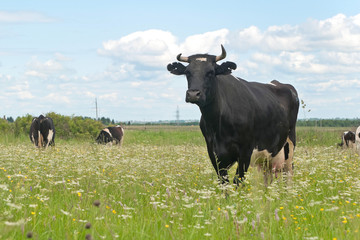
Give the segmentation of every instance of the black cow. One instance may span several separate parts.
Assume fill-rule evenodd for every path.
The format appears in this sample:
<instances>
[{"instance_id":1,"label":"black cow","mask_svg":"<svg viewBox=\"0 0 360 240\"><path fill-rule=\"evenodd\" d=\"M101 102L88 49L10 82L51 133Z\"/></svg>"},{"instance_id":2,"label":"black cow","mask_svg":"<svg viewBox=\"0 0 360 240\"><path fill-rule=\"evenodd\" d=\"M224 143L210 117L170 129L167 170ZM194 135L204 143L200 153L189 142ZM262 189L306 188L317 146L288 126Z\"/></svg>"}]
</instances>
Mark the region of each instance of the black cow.
<instances>
[{"instance_id":1,"label":"black cow","mask_svg":"<svg viewBox=\"0 0 360 240\"><path fill-rule=\"evenodd\" d=\"M341 143L338 144L338 146L343 147L355 148L355 132L349 131L345 131L342 135Z\"/></svg>"},{"instance_id":2,"label":"black cow","mask_svg":"<svg viewBox=\"0 0 360 240\"><path fill-rule=\"evenodd\" d=\"M41 115L38 117L33 118L31 126L29 135L32 142L36 147L43 147L47 148L50 144L50 146L54 146L55 144L55 128L53 122L53 120L49 117L45 117Z\"/></svg>"},{"instance_id":3,"label":"black cow","mask_svg":"<svg viewBox=\"0 0 360 240\"><path fill-rule=\"evenodd\" d=\"M110 142L112 144L114 140L115 142L115 144L119 144L121 147L122 141L123 143L124 129L119 125L118 125L114 127L109 127L102 129L96 140L97 143L100 144L106 144Z\"/></svg>"},{"instance_id":4,"label":"black cow","mask_svg":"<svg viewBox=\"0 0 360 240\"><path fill-rule=\"evenodd\" d=\"M299 104L297 93L294 87L288 84L282 84L274 79L269 85L256 82L248 82L243 79L232 76L231 71L236 69L236 64L232 62L225 62L220 65L216 63L226 57L226 51L221 44L222 52L221 56L216 56L205 54L200 54L184 57L179 54L176 60L188 63L187 67L178 62L168 64L167 69L174 75L186 75L188 83L188 89L186 93L186 102L197 104L201 112L200 128L206 141L208 154L221 182L228 182L228 170L234 163L238 163L234 184L242 181L251 161L266 164L271 171L281 168L292 174L292 161L296 140L295 130Z\"/></svg>"}]
</instances>

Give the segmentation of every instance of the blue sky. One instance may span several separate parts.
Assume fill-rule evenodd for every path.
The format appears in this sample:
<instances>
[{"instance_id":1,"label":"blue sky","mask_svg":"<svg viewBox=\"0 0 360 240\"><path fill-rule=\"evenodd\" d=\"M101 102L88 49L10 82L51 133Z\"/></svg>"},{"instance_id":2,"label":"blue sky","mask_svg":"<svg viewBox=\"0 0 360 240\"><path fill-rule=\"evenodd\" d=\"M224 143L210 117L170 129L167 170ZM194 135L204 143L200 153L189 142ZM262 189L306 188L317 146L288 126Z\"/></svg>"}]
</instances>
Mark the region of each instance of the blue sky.
<instances>
[{"instance_id":1,"label":"blue sky","mask_svg":"<svg viewBox=\"0 0 360 240\"><path fill-rule=\"evenodd\" d=\"M175 120L177 105L182 119L200 119L200 111L196 105L188 104L184 101L187 84L184 76L174 76L167 72L166 65L176 60L177 53L188 55L200 53L220 54L220 44L224 44L228 54L227 60L237 62L238 68L233 74L244 79L266 83L274 79L293 84L306 104L306 110L300 109L299 118L360 118L360 1L224 1L147 1L3 1L0 5L0 115L16 117L27 114L38 115L52 111L65 115L77 115L95 117L95 97L98 101L99 115L121 121L138 120Z\"/></svg>"}]
</instances>

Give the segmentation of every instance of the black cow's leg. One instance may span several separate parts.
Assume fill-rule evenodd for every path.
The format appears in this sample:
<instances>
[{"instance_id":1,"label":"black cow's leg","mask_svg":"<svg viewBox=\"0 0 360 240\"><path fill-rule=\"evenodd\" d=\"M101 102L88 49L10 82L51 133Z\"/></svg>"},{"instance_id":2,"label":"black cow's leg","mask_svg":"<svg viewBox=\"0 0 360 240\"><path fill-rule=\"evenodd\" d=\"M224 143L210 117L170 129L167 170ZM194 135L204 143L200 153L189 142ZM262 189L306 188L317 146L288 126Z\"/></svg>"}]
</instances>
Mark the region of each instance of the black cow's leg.
<instances>
[{"instance_id":1,"label":"black cow's leg","mask_svg":"<svg viewBox=\"0 0 360 240\"><path fill-rule=\"evenodd\" d=\"M244 157L238 159L238 164L235 177L234 178L233 183L237 185L237 186L245 180L245 174L247 171L249 167L250 163L251 156L251 152L247 153L243 156Z\"/></svg>"},{"instance_id":2,"label":"black cow's leg","mask_svg":"<svg viewBox=\"0 0 360 240\"><path fill-rule=\"evenodd\" d=\"M229 163L231 158L226 154L222 155L221 155L216 158L216 162L218 171L217 170L219 179L222 184L227 183L229 183L228 169L230 168L232 164L230 166Z\"/></svg>"},{"instance_id":3,"label":"black cow's leg","mask_svg":"<svg viewBox=\"0 0 360 240\"><path fill-rule=\"evenodd\" d=\"M221 184L227 183L229 182L228 177L228 173L227 169L229 167L221 163L227 162L225 161L221 161L222 157L218 157L213 150L212 146L211 144L207 144L208 155L209 155L211 162L218 176L218 178Z\"/></svg>"},{"instance_id":4,"label":"black cow's leg","mask_svg":"<svg viewBox=\"0 0 360 240\"><path fill-rule=\"evenodd\" d=\"M238 163L237 171L236 169L236 174L233 180L233 183L237 185L237 186L245 180L245 174L247 171L249 166L249 162L247 163L240 163L240 160Z\"/></svg>"},{"instance_id":5,"label":"black cow's leg","mask_svg":"<svg viewBox=\"0 0 360 240\"><path fill-rule=\"evenodd\" d=\"M200 121L200 127L203 135L204 135L207 147L208 154L212 164L217 174L219 180L221 184L227 183L229 182L228 175L228 170L229 166L224 164L229 161L224 160L230 158L225 154L216 154L215 151L215 144L213 140L213 136L212 132L206 130L206 125L202 118ZM221 148L218 145L217 149Z\"/></svg>"},{"instance_id":6,"label":"black cow's leg","mask_svg":"<svg viewBox=\"0 0 360 240\"><path fill-rule=\"evenodd\" d=\"M221 158L217 157L215 153L211 150L211 147L208 147L208 154L212 163L213 166L218 176L218 178L221 184L227 183L229 182L228 178L228 174L227 167L229 166L226 166L220 162L225 162L226 161L221 161Z\"/></svg>"},{"instance_id":7,"label":"black cow's leg","mask_svg":"<svg viewBox=\"0 0 360 240\"><path fill-rule=\"evenodd\" d=\"M218 175L219 179L222 184L229 183L228 174L228 173L227 169L220 169Z\"/></svg>"}]
</instances>

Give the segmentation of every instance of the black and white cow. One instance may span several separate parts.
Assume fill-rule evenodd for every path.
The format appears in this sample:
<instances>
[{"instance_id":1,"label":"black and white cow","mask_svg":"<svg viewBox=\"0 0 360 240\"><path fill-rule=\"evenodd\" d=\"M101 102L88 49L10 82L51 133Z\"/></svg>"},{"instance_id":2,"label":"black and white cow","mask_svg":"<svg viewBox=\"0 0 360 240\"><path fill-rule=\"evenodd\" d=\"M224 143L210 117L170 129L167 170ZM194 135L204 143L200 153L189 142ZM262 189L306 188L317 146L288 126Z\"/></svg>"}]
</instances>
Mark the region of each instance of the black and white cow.
<instances>
[{"instance_id":1,"label":"black and white cow","mask_svg":"<svg viewBox=\"0 0 360 240\"><path fill-rule=\"evenodd\" d=\"M337 144L341 147L343 147L354 148L355 146L355 132L350 131L346 131L342 134L341 143Z\"/></svg>"},{"instance_id":2,"label":"black and white cow","mask_svg":"<svg viewBox=\"0 0 360 240\"><path fill-rule=\"evenodd\" d=\"M218 56L203 54L198 54L187 57L178 55L176 60L188 63L187 67L178 62L168 64L167 69L173 74L186 76L188 84L188 89L186 93L186 102L193 103L199 106L201 113L200 128L206 141L208 154L221 182L228 182L228 169L236 162L238 168L233 182L237 184L242 181L251 161L261 164L267 172L282 169L292 174L292 161L296 140L296 134L295 130L299 104L297 92L294 87L288 84L283 84L275 80L268 84L264 84L256 82L249 82L243 79L234 77L231 72L236 69L236 64L232 62L223 62L220 66L216 63L226 57L226 51L222 45L222 54Z\"/></svg>"},{"instance_id":3,"label":"black and white cow","mask_svg":"<svg viewBox=\"0 0 360 240\"><path fill-rule=\"evenodd\" d=\"M50 144L50 146L54 146L55 144L55 128L53 122L53 120L49 117L45 117L41 115L38 117L33 118L32 123L30 127L30 132L29 134L31 142L37 147L43 147L47 148Z\"/></svg>"},{"instance_id":4,"label":"black and white cow","mask_svg":"<svg viewBox=\"0 0 360 240\"><path fill-rule=\"evenodd\" d=\"M119 125L118 125L114 127L109 127L102 129L97 138L96 141L99 144L104 144L111 143L115 142L115 144L119 144L121 147L122 141L123 143L124 129Z\"/></svg>"}]
</instances>

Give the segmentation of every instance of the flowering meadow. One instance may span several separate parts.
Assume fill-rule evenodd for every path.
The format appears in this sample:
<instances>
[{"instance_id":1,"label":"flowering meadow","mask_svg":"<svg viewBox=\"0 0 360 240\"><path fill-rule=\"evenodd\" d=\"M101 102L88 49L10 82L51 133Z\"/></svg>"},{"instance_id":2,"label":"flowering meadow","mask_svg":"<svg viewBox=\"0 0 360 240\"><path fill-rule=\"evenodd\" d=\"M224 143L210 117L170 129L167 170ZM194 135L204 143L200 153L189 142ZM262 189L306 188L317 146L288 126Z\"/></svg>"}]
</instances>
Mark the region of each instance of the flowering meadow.
<instances>
[{"instance_id":1,"label":"flowering meadow","mask_svg":"<svg viewBox=\"0 0 360 240\"><path fill-rule=\"evenodd\" d=\"M57 140L55 147L44 150L37 149L26 139L0 141L0 239L223 239L360 239L360 157L354 150L337 148L336 143L340 142L341 131L328 130L298 129L298 143L295 153L293 178L290 182L280 177L266 188L261 174L254 168L250 168L245 183L237 188L233 185L219 185L215 172L207 155L205 143L198 127L185 127L163 128L152 128L126 129L123 147L98 145L93 141ZM235 166L230 170L231 180L235 172Z\"/></svg>"}]
</instances>

